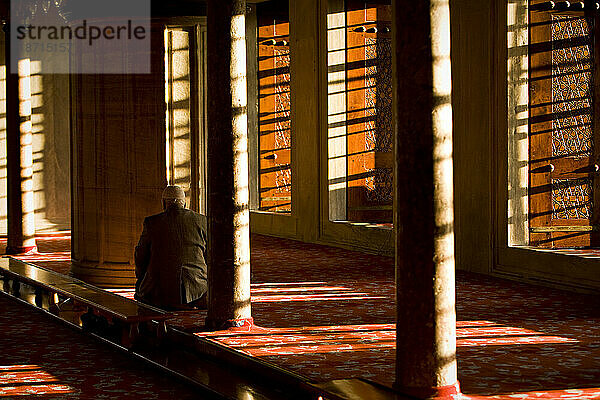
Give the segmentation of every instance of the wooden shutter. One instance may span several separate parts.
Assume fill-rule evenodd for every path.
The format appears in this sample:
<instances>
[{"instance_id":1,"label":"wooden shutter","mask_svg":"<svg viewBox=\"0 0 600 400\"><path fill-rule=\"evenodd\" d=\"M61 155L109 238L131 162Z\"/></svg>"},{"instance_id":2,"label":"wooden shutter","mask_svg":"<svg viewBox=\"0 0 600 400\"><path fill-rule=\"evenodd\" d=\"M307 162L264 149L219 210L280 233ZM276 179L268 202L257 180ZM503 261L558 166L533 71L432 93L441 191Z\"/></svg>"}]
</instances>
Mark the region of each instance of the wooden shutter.
<instances>
[{"instance_id":1,"label":"wooden shutter","mask_svg":"<svg viewBox=\"0 0 600 400\"><path fill-rule=\"evenodd\" d=\"M391 87L391 5L380 2L349 1L346 6L347 18L346 82L347 93L347 219L351 221L388 223L392 223L393 177L393 151Z\"/></svg>"},{"instance_id":2,"label":"wooden shutter","mask_svg":"<svg viewBox=\"0 0 600 400\"><path fill-rule=\"evenodd\" d=\"M289 20L287 8L281 9L269 2L266 6L258 8L258 84L259 97L259 210L287 213L291 212L291 131L290 108L290 64L289 41Z\"/></svg>"},{"instance_id":3,"label":"wooden shutter","mask_svg":"<svg viewBox=\"0 0 600 400\"><path fill-rule=\"evenodd\" d=\"M597 115L594 111L595 83L594 18L589 18L582 12L564 12L535 10L542 2L532 2L530 9L529 73L530 100L529 109L529 205L530 245L551 248L597 246L598 202L594 200L598 193L598 182L597 137L594 133L594 120Z\"/></svg>"}]
</instances>

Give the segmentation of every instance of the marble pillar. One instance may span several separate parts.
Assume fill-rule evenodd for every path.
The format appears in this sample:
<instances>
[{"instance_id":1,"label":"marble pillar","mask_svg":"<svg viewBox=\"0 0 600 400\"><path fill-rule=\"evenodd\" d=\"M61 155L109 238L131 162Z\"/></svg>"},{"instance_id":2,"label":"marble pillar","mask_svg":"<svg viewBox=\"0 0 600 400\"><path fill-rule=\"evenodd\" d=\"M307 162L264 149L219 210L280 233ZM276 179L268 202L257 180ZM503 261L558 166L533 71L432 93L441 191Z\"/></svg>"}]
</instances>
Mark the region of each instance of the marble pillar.
<instances>
[{"instance_id":1,"label":"marble pillar","mask_svg":"<svg viewBox=\"0 0 600 400\"><path fill-rule=\"evenodd\" d=\"M141 233L144 217L162 211L161 194L166 184L165 140L166 142L164 51L164 25L152 24L152 34L151 74L75 74L71 75L72 122L72 272L74 276L101 287L131 287L135 284L134 261L134 249Z\"/></svg>"},{"instance_id":2,"label":"marble pillar","mask_svg":"<svg viewBox=\"0 0 600 400\"><path fill-rule=\"evenodd\" d=\"M207 58L208 138L207 142L208 158L208 200L207 204L209 245L208 250L208 281L209 285L207 326L218 329L251 324L250 285L249 193L248 178L246 64L245 33L245 0L209 0L207 10Z\"/></svg>"},{"instance_id":3,"label":"marble pillar","mask_svg":"<svg viewBox=\"0 0 600 400\"><path fill-rule=\"evenodd\" d=\"M8 233L7 254L17 254L36 250L34 213L35 209L33 187L33 162L32 141L30 59L20 59L13 64L11 56L8 25L5 25L6 74L7 168L7 187Z\"/></svg>"},{"instance_id":4,"label":"marble pillar","mask_svg":"<svg viewBox=\"0 0 600 400\"><path fill-rule=\"evenodd\" d=\"M395 179L396 183L395 202L397 303L396 376L395 386L400 392L420 398L453 398L460 393L457 379L454 239L451 80L449 0L407 2L393 2L394 84L394 98L396 145Z\"/></svg>"}]
</instances>

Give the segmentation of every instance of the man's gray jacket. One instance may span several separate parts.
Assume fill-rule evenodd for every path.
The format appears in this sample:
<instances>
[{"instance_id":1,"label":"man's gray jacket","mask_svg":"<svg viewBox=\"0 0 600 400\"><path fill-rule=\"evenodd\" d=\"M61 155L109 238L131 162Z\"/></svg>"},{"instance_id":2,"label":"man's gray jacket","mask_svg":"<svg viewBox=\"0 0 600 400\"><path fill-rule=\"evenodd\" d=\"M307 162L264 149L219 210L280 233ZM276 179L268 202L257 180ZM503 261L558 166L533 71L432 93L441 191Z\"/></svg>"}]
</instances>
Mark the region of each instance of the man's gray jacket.
<instances>
[{"instance_id":1,"label":"man's gray jacket","mask_svg":"<svg viewBox=\"0 0 600 400\"><path fill-rule=\"evenodd\" d=\"M205 259L207 239L207 222L206 217L188 209L172 205L165 212L145 218L143 228L143 232L135 249L136 279L136 298L144 302L165 308L179 308L184 304L202 297L207 292L207 268Z\"/></svg>"}]
</instances>

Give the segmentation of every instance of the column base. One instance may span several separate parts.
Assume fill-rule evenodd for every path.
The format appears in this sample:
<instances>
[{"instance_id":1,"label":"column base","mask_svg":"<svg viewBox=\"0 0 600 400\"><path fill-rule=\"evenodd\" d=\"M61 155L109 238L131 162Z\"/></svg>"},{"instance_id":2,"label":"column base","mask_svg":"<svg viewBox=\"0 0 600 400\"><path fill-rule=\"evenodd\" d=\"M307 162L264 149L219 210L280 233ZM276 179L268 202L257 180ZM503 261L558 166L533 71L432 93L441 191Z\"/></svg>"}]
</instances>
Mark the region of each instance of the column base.
<instances>
[{"instance_id":1,"label":"column base","mask_svg":"<svg viewBox=\"0 0 600 400\"><path fill-rule=\"evenodd\" d=\"M37 245L32 245L34 246L11 246L7 247L6 252L7 255L13 255L24 254L33 253L37 252Z\"/></svg>"},{"instance_id":2,"label":"column base","mask_svg":"<svg viewBox=\"0 0 600 400\"><path fill-rule=\"evenodd\" d=\"M124 263L108 262L82 261L72 260L71 265L71 272L74 277L96 286L103 288L130 288L134 287L136 282L135 271L135 266L125 262Z\"/></svg>"},{"instance_id":3,"label":"column base","mask_svg":"<svg viewBox=\"0 0 600 400\"><path fill-rule=\"evenodd\" d=\"M405 387L394 385L394 389L400 393L419 399L430 400L449 400L458 399L462 396L460 389L459 382L454 383L456 384L438 387Z\"/></svg>"},{"instance_id":4,"label":"column base","mask_svg":"<svg viewBox=\"0 0 600 400\"><path fill-rule=\"evenodd\" d=\"M254 326L254 322L252 317L235 319L225 320L214 320L206 319L206 329L217 331L217 330L238 329L249 329Z\"/></svg>"}]
</instances>

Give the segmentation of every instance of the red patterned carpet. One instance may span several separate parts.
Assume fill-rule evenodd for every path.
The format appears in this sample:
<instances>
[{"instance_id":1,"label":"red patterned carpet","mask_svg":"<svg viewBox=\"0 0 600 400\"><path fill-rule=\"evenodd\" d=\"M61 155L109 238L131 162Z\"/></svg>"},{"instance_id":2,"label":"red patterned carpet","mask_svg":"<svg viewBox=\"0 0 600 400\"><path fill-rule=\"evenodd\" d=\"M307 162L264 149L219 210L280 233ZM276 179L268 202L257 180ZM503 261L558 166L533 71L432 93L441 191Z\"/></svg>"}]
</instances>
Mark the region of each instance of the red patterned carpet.
<instances>
[{"instance_id":1,"label":"red patterned carpet","mask_svg":"<svg viewBox=\"0 0 600 400\"><path fill-rule=\"evenodd\" d=\"M56 399L199 399L197 390L139 362L85 335L81 334L29 307L19 303L15 300L0 295L0 371L0 399L17 399L21 398Z\"/></svg>"},{"instance_id":2,"label":"red patterned carpet","mask_svg":"<svg viewBox=\"0 0 600 400\"><path fill-rule=\"evenodd\" d=\"M175 315L170 324L319 381L342 378L362 377L391 385L394 375L395 316L393 259L265 236L252 235L252 305L256 326L249 331L201 332L205 313L182 312ZM463 392L475 398L521 399L585 399L600 398L600 310L599 297L574 294L459 271L457 275L458 353L459 378ZM22 256L25 260L65 272L69 266L68 257L69 239L46 238L38 241L39 252L54 252L49 254ZM117 291L131 297L132 289Z\"/></svg>"}]
</instances>

